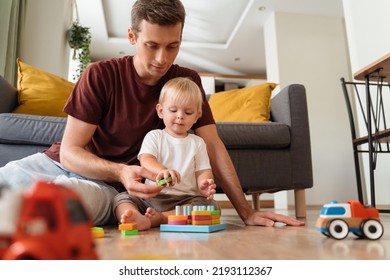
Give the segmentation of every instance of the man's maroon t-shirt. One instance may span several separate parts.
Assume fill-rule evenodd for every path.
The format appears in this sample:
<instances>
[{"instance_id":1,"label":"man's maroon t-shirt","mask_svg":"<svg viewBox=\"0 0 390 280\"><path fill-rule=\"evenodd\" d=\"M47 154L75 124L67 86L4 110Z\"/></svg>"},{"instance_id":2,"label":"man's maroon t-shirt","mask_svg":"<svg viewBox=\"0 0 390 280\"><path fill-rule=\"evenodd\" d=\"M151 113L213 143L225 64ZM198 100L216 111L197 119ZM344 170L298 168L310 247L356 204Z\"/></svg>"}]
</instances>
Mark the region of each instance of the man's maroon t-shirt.
<instances>
[{"instance_id":1,"label":"man's maroon t-shirt","mask_svg":"<svg viewBox=\"0 0 390 280\"><path fill-rule=\"evenodd\" d=\"M116 162L131 164L138 164L137 155L140 149L144 136L151 130L165 127L162 121L158 116L155 109L161 89L166 82L175 77L189 77L201 87L204 98L202 117L194 124L193 129L215 123L209 106L206 100L199 75L193 70L173 65L162 79L154 87L143 84L135 70L132 56L121 57L97 62L87 68L76 85L64 108L64 112L78 119L98 126L90 142L86 148L99 157ZM59 161L59 142L44 152L53 159Z\"/></svg>"}]
</instances>

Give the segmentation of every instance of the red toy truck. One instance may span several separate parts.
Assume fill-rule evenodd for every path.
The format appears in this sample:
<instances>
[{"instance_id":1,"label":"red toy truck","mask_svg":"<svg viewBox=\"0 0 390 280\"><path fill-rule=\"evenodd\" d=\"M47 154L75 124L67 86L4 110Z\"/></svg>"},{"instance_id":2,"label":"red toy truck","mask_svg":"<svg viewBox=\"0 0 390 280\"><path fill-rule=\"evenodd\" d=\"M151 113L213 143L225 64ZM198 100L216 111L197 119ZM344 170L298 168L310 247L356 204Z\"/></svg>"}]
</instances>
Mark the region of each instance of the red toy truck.
<instances>
[{"instance_id":1,"label":"red toy truck","mask_svg":"<svg viewBox=\"0 0 390 280\"><path fill-rule=\"evenodd\" d=\"M329 204L325 204L322 209L320 215L316 223L316 229L318 230L328 237L340 240L346 238L349 232L351 232L361 238L366 238L372 240L376 240L382 237L384 230L379 218L379 212L376 208L363 206L359 201L349 200L344 203L338 203L334 200Z\"/></svg>"},{"instance_id":2,"label":"red toy truck","mask_svg":"<svg viewBox=\"0 0 390 280\"><path fill-rule=\"evenodd\" d=\"M94 244L91 232L92 225L82 204L78 195L71 189L58 185L42 181L37 181L29 191L22 192L3 188L0 194L0 259L40 259L44 260L97 259L97 255L94 249Z\"/></svg>"}]
</instances>

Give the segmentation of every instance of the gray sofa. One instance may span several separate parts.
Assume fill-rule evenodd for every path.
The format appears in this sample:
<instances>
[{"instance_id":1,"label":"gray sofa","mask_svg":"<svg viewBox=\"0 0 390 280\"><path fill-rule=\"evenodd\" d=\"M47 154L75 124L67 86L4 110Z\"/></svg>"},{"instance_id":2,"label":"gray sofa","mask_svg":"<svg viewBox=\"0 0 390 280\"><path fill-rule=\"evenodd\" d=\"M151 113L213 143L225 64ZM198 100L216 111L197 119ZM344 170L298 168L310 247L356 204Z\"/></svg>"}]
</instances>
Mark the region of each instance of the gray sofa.
<instances>
[{"instance_id":1,"label":"gray sofa","mask_svg":"<svg viewBox=\"0 0 390 280\"><path fill-rule=\"evenodd\" d=\"M254 207L258 208L259 194L264 193L271 193L283 190L295 190L295 206L296 216L301 218L306 216L305 189L313 186L309 125L305 89L303 85L293 84L286 87L273 98L271 104L271 116L272 122L266 123L217 123L218 132L230 155L241 182L244 192L253 196ZM53 142L61 140L66 118L25 115L11 113L17 104L17 91L0 76L0 167L11 161L39 152L49 147Z\"/></svg>"}]
</instances>

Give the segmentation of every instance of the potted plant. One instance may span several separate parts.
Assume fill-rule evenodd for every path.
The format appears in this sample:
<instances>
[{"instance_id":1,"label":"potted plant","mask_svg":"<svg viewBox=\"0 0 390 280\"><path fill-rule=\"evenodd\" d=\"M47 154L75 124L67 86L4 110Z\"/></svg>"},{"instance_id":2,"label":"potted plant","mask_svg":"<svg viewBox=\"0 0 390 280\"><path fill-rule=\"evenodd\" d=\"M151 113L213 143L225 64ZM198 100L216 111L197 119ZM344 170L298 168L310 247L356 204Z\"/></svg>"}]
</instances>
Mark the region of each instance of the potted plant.
<instances>
[{"instance_id":1,"label":"potted plant","mask_svg":"<svg viewBox=\"0 0 390 280\"><path fill-rule=\"evenodd\" d=\"M79 67L76 70L76 74L74 78L79 78L83 72L87 67L91 61L90 54L91 35L88 27L84 27L80 25L78 21L72 23L71 28L67 32L67 39L70 46L73 50L73 58L74 60L78 59L79 63Z\"/></svg>"}]
</instances>

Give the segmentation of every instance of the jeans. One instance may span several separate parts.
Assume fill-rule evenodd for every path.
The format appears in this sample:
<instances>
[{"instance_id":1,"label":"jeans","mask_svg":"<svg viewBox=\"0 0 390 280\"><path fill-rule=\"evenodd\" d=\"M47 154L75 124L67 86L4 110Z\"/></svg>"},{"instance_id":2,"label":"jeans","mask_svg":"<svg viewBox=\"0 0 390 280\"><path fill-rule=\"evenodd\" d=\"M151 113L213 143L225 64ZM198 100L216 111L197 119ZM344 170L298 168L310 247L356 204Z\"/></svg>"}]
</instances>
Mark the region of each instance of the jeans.
<instances>
[{"instance_id":1,"label":"jeans","mask_svg":"<svg viewBox=\"0 0 390 280\"><path fill-rule=\"evenodd\" d=\"M86 209L95 225L102 225L115 223L116 219L112 210L112 202L117 192L113 187L102 181L89 179L68 171L58 163L52 160L43 153L37 153L22 159L10 162L0 169L0 186L15 189L25 189L31 187L34 182L39 179L49 181L69 187L75 190L79 195Z\"/></svg>"}]
</instances>

